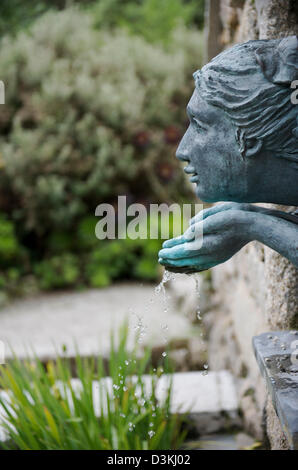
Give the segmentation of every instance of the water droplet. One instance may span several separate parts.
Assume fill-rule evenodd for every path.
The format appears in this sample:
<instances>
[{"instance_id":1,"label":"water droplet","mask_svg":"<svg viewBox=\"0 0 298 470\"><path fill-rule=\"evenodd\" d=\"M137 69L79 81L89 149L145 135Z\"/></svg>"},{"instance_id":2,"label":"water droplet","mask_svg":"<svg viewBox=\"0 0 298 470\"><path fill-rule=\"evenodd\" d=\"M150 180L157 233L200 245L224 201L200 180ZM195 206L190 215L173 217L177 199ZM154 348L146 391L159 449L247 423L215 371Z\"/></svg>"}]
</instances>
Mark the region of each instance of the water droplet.
<instances>
[{"instance_id":1,"label":"water droplet","mask_svg":"<svg viewBox=\"0 0 298 470\"><path fill-rule=\"evenodd\" d=\"M144 406L146 402L145 399L142 398L138 400L138 405L140 406Z\"/></svg>"},{"instance_id":2,"label":"water droplet","mask_svg":"<svg viewBox=\"0 0 298 470\"><path fill-rule=\"evenodd\" d=\"M163 277L160 283L155 287L155 291L154 289L156 295L160 294L162 292L164 296L165 301L166 299L166 295L165 284L171 280L175 279L175 274L166 270L165 270L163 274Z\"/></svg>"},{"instance_id":3,"label":"water droplet","mask_svg":"<svg viewBox=\"0 0 298 470\"><path fill-rule=\"evenodd\" d=\"M137 332L138 338L138 343L141 343L148 327L147 326L143 324L143 318L140 316L136 314L135 314L137 318L137 323L134 328Z\"/></svg>"},{"instance_id":4,"label":"water droplet","mask_svg":"<svg viewBox=\"0 0 298 470\"><path fill-rule=\"evenodd\" d=\"M131 422L129 422L128 424L128 428L131 433L134 429L135 427L135 425Z\"/></svg>"}]
</instances>

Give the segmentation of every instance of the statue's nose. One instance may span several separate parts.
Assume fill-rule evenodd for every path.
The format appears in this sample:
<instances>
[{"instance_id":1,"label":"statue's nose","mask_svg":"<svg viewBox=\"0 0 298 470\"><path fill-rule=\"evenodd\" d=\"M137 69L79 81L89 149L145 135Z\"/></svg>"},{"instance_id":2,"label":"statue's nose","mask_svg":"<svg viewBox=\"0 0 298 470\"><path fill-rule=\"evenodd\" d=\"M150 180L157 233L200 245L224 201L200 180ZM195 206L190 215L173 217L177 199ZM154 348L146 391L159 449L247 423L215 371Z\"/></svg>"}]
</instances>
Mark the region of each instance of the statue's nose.
<instances>
[{"instance_id":1,"label":"statue's nose","mask_svg":"<svg viewBox=\"0 0 298 470\"><path fill-rule=\"evenodd\" d=\"M188 157L186 152L183 152L179 151L179 147L176 152L176 157L181 161L189 162L190 161Z\"/></svg>"},{"instance_id":2,"label":"statue's nose","mask_svg":"<svg viewBox=\"0 0 298 470\"><path fill-rule=\"evenodd\" d=\"M188 149L186 145L185 144L185 134L178 147L176 152L176 156L180 161L184 161L189 162L190 160L189 156L188 155Z\"/></svg>"},{"instance_id":3,"label":"statue's nose","mask_svg":"<svg viewBox=\"0 0 298 470\"><path fill-rule=\"evenodd\" d=\"M190 147L189 142L190 144L190 134L191 130L189 126L184 135L178 147L176 152L176 156L179 160L185 162L183 161L189 162L190 160L189 153Z\"/></svg>"}]
</instances>

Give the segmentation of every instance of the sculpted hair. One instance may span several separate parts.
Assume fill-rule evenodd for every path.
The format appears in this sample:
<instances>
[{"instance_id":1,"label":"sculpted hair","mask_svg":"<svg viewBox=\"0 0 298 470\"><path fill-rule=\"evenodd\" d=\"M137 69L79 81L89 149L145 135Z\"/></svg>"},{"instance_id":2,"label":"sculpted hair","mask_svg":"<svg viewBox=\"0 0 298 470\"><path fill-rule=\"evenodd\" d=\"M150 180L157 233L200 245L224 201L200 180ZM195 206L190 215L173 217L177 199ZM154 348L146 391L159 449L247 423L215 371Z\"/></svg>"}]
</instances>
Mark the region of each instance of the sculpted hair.
<instances>
[{"instance_id":1,"label":"sculpted hair","mask_svg":"<svg viewBox=\"0 0 298 470\"><path fill-rule=\"evenodd\" d=\"M207 102L224 110L229 116L236 127L235 137L239 145L240 154L244 157L258 153L261 148L271 152L276 157L281 157L298 163L298 150L297 146L298 134L298 105L294 105L291 101L292 88L291 83L298 78L298 39L293 36L285 39L251 41L233 47L223 52L194 74L195 83L201 97ZM248 153L254 147L256 151Z\"/></svg>"}]
</instances>

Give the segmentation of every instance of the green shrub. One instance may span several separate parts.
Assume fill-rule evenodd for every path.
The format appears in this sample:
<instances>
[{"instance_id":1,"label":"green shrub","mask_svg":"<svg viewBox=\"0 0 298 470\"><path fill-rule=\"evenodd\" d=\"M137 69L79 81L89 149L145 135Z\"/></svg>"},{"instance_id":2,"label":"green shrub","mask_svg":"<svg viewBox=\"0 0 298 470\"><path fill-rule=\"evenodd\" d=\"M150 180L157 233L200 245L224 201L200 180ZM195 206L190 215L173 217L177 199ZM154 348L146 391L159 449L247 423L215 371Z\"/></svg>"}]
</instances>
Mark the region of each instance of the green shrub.
<instances>
[{"instance_id":1,"label":"green shrub","mask_svg":"<svg viewBox=\"0 0 298 470\"><path fill-rule=\"evenodd\" d=\"M95 236L95 227L98 221L98 219L94 216L86 216L80 220L77 226L76 233L76 250L81 251L88 250L94 248L98 244L98 240Z\"/></svg>"},{"instance_id":2,"label":"green shrub","mask_svg":"<svg viewBox=\"0 0 298 470\"><path fill-rule=\"evenodd\" d=\"M39 0L30 0L30 2L24 2L24 0L1 0L0 7L0 37L8 33L10 34L14 34L23 28L27 28L37 17L46 11L49 7L45 1Z\"/></svg>"},{"instance_id":3,"label":"green shrub","mask_svg":"<svg viewBox=\"0 0 298 470\"><path fill-rule=\"evenodd\" d=\"M42 241L49 232L73 230L82 217L93 212L100 202L113 200L120 194L128 194L132 200L146 200L152 202L190 199L192 193L173 154L185 126L185 105L192 89L192 71L201 64L201 37L199 33L178 29L174 31L171 45L167 50L158 45L152 46L140 37L133 37L122 31L108 33L93 30L90 16L74 9L68 9L61 12L45 14L34 23L29 33L20 32L15 39L3 38L0 53L1 79L7 84L5 112L0 119L0 142L3 168L0 174L0 209L11 212L24 236L29 233Z\"/></svg>"},{"instance_id":4,"label":"green shrub","mask_svg":"<svg viewBox=\"0 0 298 470\"><path fill-rule=\"evenodd\" d=\"M161 248L162 242L160 239L150 239L146 240L139 240L139 248L143 255L136 257L135 263L132 267L133 276L138 279L146 281L155 281L159 278L160 272L160 267L157 262L157 258L158 252Z\"/></svg>"},{"instance_id":5,"label":"green shrub","mask_svg":"<svg viewBox=\"0 0 298 470\"><path fill-rule=\"evenodd\" d=\"M166 46L148 43L144 38L130 35L134 30L94 30L92 14L70 7L65 11L50 12L40 17L27 32L19 32L15 38L6 37L1 41L0 56L1 79L6 85L6 104L0 117L0 212L5 215L0 217L0 268L7 286L13 286L13 292L19 281L11 281L6 270L14 266L22 275L34 272L42 289L69 287L83 282L94 287L104 286L116 279L135 277L154 281L158 275L156 259L158 248L150 252L151 241L114 241L100 245L94 234L95 218L92 214L100 202L115 203L118 194L126 194L130 202L153 202L190 201L192 192L174 156L175 148L185 128L185 105L193 87L192 72L201 64L202 50L202 38L200 33L176 26L175 20L167 33L171 37ZM170 18L180 1L175 0L169 12ZM151 5L151 0L142 2L143 11ZM17 227L17 239L13 227ZM147 21L144 13L142 21Z\"/></svg>"},{"instance_id":6,"label":"green shrub","mask_svg":"<svg viewBox=\"0 0 298 470\"><path fill-rule=\"evenodd\" d=\"M144 30L145 36L148 32L148 26L151 25L153 29L154 35L150 34L154 41L160 40L170 34L169 26L176 25L178 21L188 26L194 24L200 28L203 26L204 16L204 0L158 0L158 4L155 0L72 0L72 3L82 7L88 10L95 20L95 25L100 29L105 28L105 29L122 26L126 26L131 32L137 32L142 35ZM35 19L50 9L63 9L69 6L69 0L32 0L25 2L22 0L1 0L0 7L0 37L6 34L15 34L21 29L25 29L29 27Z\"/></svg>"},{"instance_id":7,"label":"green shrub","mask_svg":"<svg viewBox=\"0 0 298 470\"><path fill-rule=\"evenodd\" d=\"M110 385L104 378L104 367L100 358L97 362L84 360L77 355L75 364L81 387L75 387L75 383L71 381L71 365L64 358L58 357L56 363L48 362L46 369L37 358L22 362L16 358L5 366L0 366L0 386L8 392L9 400L4 394L0 395L0 404L8 412L4 423L11 444L3 447L9 449L14 446L22 450L120 450L175 449L180 447L187 434L181 428L185 418L169 412L172 393L170 379L165 391L165 399L161 402L157 401L156 388L162 371L161 367L155 372L150 368L151 383L149 387L145 386L143 375L148 368L151 351L149 347L141 357L136 335L134 348L131 352L128 348L128 330L126 324L120 330L118 346L117 348L113 335L111 339L111 350L109 363ZM93 404L97 394L100 405L99 417ZM99 386L94 386L93 380L99 380ZM168 372L167 361L163 368Z\"/></svg>"},{"instance_id":8,"label":"green shrub","mask_svg":"<svg viewBox=\"0 0 298 470\"><path fill-rule=\"evenodd\" d=\"M13 222L8 220L4 214L0 214L0 266L6 266L16 261L16 257L20 254L20 248L15 232L15 228Z\"/></svg>"},{"instance_id":9,"label":"green shrub","mask_svg":"<svg viewBox=\"0 0 298 470\"><path fill-rule=\"evenodd\" d=\"M182 0L141 0L137 1L109 0L102 0L91 6L91 10L95 26L100 29L104 27L125 27L129 32L143 37L150 42L160 42L167 43L171 40L172 33L178 25L189 26L193 23L198 9L197 1L191 0L186 2Z\"/></svg>"},{"instance_id":10,"label":"green shrub","mask_svg":"<svg viewBox=\"0 0 298 470\"><path fill-rule=\"evenodd\" d=\"M60 256L55 256L49 259L46 259L35 265L34 271L39 283L41 289L48 290L58 288L69 287L74 285L78 282L80 273L79 264L76 256L69 254L64 254Z\"/></svg>"}]
</instances>

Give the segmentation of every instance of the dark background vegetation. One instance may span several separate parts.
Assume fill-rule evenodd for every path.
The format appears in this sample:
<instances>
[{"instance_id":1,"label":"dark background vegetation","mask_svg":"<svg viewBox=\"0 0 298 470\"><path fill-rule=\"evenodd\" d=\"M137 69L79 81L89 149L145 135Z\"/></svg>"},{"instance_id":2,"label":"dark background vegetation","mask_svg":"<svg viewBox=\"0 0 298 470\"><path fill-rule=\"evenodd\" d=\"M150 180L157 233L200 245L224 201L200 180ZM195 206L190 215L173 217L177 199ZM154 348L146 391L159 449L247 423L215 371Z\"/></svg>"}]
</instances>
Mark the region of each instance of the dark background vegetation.
<instances>
[{"instance_id":1,"label":"dark background vegetation","mask_svg":"<svg viewBox=\"0 0 298 470\"><path fill-rule=\"evenodd\" d=\"M7 34L15 34L21 29L27 28L37 17L49 10L61 10L70 5L77 5L83 8L98 9L100 13L104 13L105 18L101 22L110 27L118 26L130 20L134 17L138 17L141 8L144 3L150 3L143 0L104 0L100 1L96 0L75 0L71 1L67 0L1 0L0 7L0 36ZM171 3L177 3L178 7L181 5L181 10L184 18L186 17L188 26L192 25L200 29L203 27L204 19L204 0L184 0L180 2L170 1L167 2L159 1L158 13L160 13L160 8L171 10Z\"/></svg>"}]
</instances>

